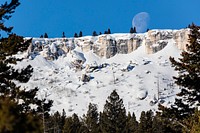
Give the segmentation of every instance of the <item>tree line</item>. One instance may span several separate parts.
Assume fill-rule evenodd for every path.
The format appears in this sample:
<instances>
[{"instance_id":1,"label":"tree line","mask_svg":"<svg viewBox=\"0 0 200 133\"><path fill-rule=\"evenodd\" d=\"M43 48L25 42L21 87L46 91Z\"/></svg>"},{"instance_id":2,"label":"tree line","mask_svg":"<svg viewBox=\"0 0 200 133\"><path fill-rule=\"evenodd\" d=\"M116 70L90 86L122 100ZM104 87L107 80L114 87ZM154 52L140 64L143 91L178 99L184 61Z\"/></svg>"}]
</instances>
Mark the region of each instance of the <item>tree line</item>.
<instances>
[{"instance_id":1,"label":"tree line","mask_svg":"<svg viewBox=\"0 0 200 133\"><path fill-rule=\"evenodd\" d=\"M74 38L83 37L83 33L81 30L78 35L78 33L74 33ZM138 33L136 31L136 27L132 28L131 26L129 33L133 34L134 33ZM92 36L95 36L102 35L102 32L99 32L99 34L95 31L93 31L92 34ZM103 34L111 34L111 31L109 27L106 31L105 30ZM43 34L45 35L41 35L40 38L48 38L48 34L46 33ZM65 38L66 38L65 32L62 32L62 36L60 37ZM147 31L149 30L148 28Z\"/></svg>"},{"instance_id":2,"label":"tree line","mask_svg":"<svg viewBox=\"0 0 200 133\"><path fill-rule=\"evenodd\" d=\"M142 111L138 122L134 113L127 112L123 104L123 100L119 96L116 90L113 91L107 99L102 112L98 112L97 105L95 104L89 104L87 113L83 117L79 117L76 113L68 117L64 110L60 113L50 114L50 109L54 101L43 99L39 99L36 94L39 88L35 88L28 90L16 85L14 81L24 83L28 82L32 75L33 69L30 65L20 70L15 70L11 64L15 64L19 61L23 60L23 58L15 58L13 55L26 50L32 39L24 41L23 37L12 33L12 27L5 26L5 22L11 18L11 15L20 4L18 0L11 0L10 2L6 2L0 5L0 34L7 33L6 37L1 36L0 39L0 132L5 133L25 133L29 132L34 133L59 133L63 132L70 133L183 133L200 133L200 112L198 108L200 105L200 41L200 27L194 24L189 25L191 32L189 36L189 43L187 46L187 51L183 51L180 58L176 61L172 56L170 59L172 66L179 74L174 79L175 83L179 86L180 90L175 101L170 107L166 107L160 104L159 105L159 110L155 113L151 111Z\"/></svg>"},{"instance_id":3,"label":"tree line","mask_svg":"<svg viewBox=\"0 0 200 133\"><path fill-rule=\"evenodd\" d=\"M178 132L182 131L181 127L178 128L173 126L175 125L169 121L163 119L159 113L155 115L153 111L150 110L146 112L142 110L139 121L137 121L135 114L129 112L127 113L122 100L117 93L115 89L107 99L102 112L98 112L98 109L96 104L89 104L87 113L81 117L80 117L76 114L75 113L71 116L66 117L66 114L64 109L62 113L57 112L47 118L48 123L45 128L47 130L44 132L53 133L167 133Z\"/></svg>"}]
</instances>

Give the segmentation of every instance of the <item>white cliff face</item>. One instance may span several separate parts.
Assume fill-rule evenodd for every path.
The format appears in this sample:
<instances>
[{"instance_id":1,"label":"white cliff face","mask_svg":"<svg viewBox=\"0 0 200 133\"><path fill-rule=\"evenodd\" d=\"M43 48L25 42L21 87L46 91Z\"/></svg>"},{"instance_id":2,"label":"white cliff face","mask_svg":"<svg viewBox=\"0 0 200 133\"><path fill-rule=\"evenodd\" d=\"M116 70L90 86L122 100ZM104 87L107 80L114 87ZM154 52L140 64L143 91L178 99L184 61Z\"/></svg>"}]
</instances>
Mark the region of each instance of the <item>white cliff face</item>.
<instances>
[{"instance_id":1,"label":"white cliff face","mask_svg":"<svg viewBox=\"0 0 200 133\"><path fill-rule=\"evenodd\" d=\"M178 48L178 49L186 51L187 49L186 50L186 45L189 44L189 36L188 35L190 34L190 30L188 29L182 29L184 30L180 30L174 33L173 35L173 39L174 39L176 43L175 43Z\"/></svg>"},{"instance_id":2,"label":"white cliff face","mask_svg":"<svg viewBox=\"0 0 200 133\"><path fill-rule=\"evenodd\" d=\"M190 43L188 42L190 31L189 29L182 29L184 30L179 30L175 31L171 30L152 30L148 31L147 35L144 41L145 41L146 49L147 54L152 54L157 52L163 49L167 44L169 39L173 39L178 49L182 50L186 50L186 45Z\"/></svg>"},{"instance_id":3,"label":"white cliff face","mask_svg":"<svg viewBox=\"0 0 200 133\"><path fill-rule=\"evenodd\" d=\"M34 52L40 52L46 57L44 58L48 58L49 54L53 59L57 58L57 56L64 54L66 54L75 49L79 48L83 53L91 51L100 57L103 57L110 58L116 55L117 54L127 54L132 52L142 45L145 45L145 50L147 54L153 54L161 50L167 45L168 45L168 40L174 40L174 45L176 45L178 49L182 50L186 50L186 45L189 44L188 42L190 30L188 29L184 29L180 30L151 30L146 33L142 34L129 34L131 33L123 34L106 34L98 36L89 36L78 38L58 38L48 39L38 38L34 38L32 42L31 47L28 51L28 55L29 55ZM53 46L53 51L52 49ZM57 52L60 51L62 52Z\"/></svg>"},{"instance_id":4,"label":"white cliff face","mask_svg":"<svg viewBox=\"0 0 200 133\"><path fill-rule=\"evenodd\" d=\"M95 38L97 39L94 39L94 38L83 42L82 48L83 52L87 52L91 50L93 50L94 53L101 57L105 57L108 58L112 57L117 54L125 54L130 53L136 49L141 45L142 41L140 38L136 37L129 38L128 35L127 33L125 38L116 38L116 36L114 35L102 35Z\"/></svg>"}]
</instances>

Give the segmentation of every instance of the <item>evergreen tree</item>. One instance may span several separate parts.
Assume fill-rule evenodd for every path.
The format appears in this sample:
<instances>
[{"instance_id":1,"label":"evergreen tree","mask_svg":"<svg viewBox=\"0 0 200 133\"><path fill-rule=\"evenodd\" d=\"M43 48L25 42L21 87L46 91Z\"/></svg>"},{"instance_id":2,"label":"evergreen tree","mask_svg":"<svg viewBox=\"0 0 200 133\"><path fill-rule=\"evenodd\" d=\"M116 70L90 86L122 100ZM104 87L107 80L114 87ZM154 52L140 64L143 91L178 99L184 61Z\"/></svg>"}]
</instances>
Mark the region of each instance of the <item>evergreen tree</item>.
<instances>
[{"instance_id":1,"label":"evergreen tree","mask_svg":"<svg viewBox=\"0 0 200 133\"><path fill-rule=\"evenodd\" d=\"M61 127L62 129L61 124L61 116L59 112L58 111L54 114L53 119L54 123L53 124L53 129L55 130L52 130L56 133L62 133L62 131Z\"/></svg>"},{"instance_id":2,"label":"evergreen tree","mask_svg":"<svg viewBox=\"0 0 200 133\"><path fill-rule=\"evenodd\" d=\"M13 101L12 101L8 98L4 98L6 99L0 99L0 132L3 133L11 133L9 132L16 133L25 133L30 132L35 133L42 132L42 129L40 124L39 121L38 117L36 117L33 113L29 112L19 112L18 109L19 106L17 102Z\"/></svg>"},{"instance_id":3,"label":"evergreen tree","mask_svg":"<svg viewBox=\"0 0 200 133\"><path fill-rule=\"evenodd\" d=\"M181 54L182 58L180 58L177 62L174 58L170 57L170 62L171 60L172 65L179 74L177 77L174 77L175 81L175 83L179 86L181 91L177 95L179 98L175 100L175 102L171 109L171 113L173 113L174 114L176 119L180 120L194 113L194 106L199 106L200 104L200 88L199 90L200 82L200 41L199 43L200 35L200 27L193 24L192 24L190 28L191 28L191 32L189 36L189 45L187 45L187 51L183 51Z\"/></svg>"},{"instance_id":4,"label":"evergreen tree","mask_svg":"<svg viewBox=\"0 0 200 133\"><path fill-rule=\"evenodd\" d=\"M19 0L11 0L11 1L10 3L6 2L5 3L0 5L0 31L4 31L8 33L10 33L12 31L13 27L6 27L4 24L5 21L10 19L11 18L11 14L15 12L16 7L18 7L20 5ZM1 33L0 36L1 38Z\"/></svg>"},{"instance_id":5,"label":"evergreen tree","mask_svg":"<svg viewBox=\"0 0 200 133\"><path fill-rule=\"evenodd\" d=\"M134 27L133 32L133 33L137 33L136 28L137 27Z\"/></svg>"},{"instance_id":6,"label":"evergreen tree","mask_svg":"<svg viewBox=\"0 0 200 133\"><path fill-rule=\"evenodd\" d=\"M23 69L19 70L15 70L10 64L15 64L23 59L17 59L13 57L17 52L26 50L31 42L32 40L24 41L23 37L19 36L15 34L10 34L12 27L6 27L4 24L5 20L7 20L11 17L11 13L13 13L16 7L20 4L18 0L11 0L11 3L6 2L0 5L0 31L8 33L8 37L1 37L0 40L0 119L1 117L0 124L0 132L13 132L17 133L34 132L40 132L41 128L39 119L38 114L38 110L34 108L30 108L34 106L38 108L38 102L40 102L36 95L38 88L26 90L21 87L16 85L13 81L17 81L23 83L28 82L31 76L33 70L30 65Z\"/></svg>"},{"instance_id":7,"label":"evergreen tree","mask_svg":"<svg viewBox=\"0 0 200 133\"><path fill-rule=\"evenodd\" d=\"M134 30L131 26L130 33L134 33Z\"/></svg>"},{"instance_id":8,"label":"evergreen tree","mask_svg":"<svg viewBox=\"0 0 200 133\"><path fill-rule=\"evenodd\" d=\"M52 106L53 102L52 100L49 100L48 103L46 99L41 99L43 100L37 100L36 105L37 103L37 112L36 112L40 118L41 120L41 122L43 126L43 130L45 133L48 129L47 128L47 123L48 125L47 119L49 119L50 114L49 116L50 107Z\"/></svg>"},{"instance_id":9,"label":"evergreen tree","mask_svg":"<svg viewBox=\"0 0 200 133\"><path fill-rule=\"evenodd\" d=\"M108 31L105 31L104 34L108 34Z\"/></svg>"},{"instance_id":10,"label":"evergreen tree","mask_svg":"<svg viewBox=\"0 0 200 133\"><path fill-rule=\"evenodd\" d=\"M64 109L63 109L61 117L61 121L60 126L62 131L63 131L65 123L66 115L66 113Z\"/></svg>"},{"instance_id":11,"label":"evergreen tree","mask_svg":"<svg viewBox=\"0 0 200 133\"><path fill-rule=\"evenodd\" d=\"M26 50L27 50L28 47L31 42L31 40L25 41L25 43L23 37L19 36L18 36L15 34L8 34L10 35L6 38L0 38L0 59L1 63L5 64L6 66L6 63L16 63L16 61L21 61L18 59L19 60L10 57L11 55L15 54L20 51L22 52ZM8 57L8 56L11 58L6 59L6 57ZM8 69L11 67L7 67ZM2 68L3 70L3 67Z\"/></svg>"},{"instance_id":12,"label":"evergreen tree","mask_svg":"<svg viewBox=\"0 0 200 133\"><path fill-rule=\"evenodd\" d=\"M177 129L179 132L181 128L182 128L188 131L189 131L189 129L185 123L184 124L185 119L193 114L195 106L199 106L200 104L200 88L199 90L200 82L200 41L199 43L200 35L200 27L193 24L190 26L191 32L190 30L189 41L189 45L187 45L187 50L182 52L181 55L182 57L177 62L174 58L170 57L170 62L171 60L172 65L179 74L177 77L172 77L175 79L175 83L179 86L181 92L177 94L178 98L175 99L175 103L169 108L159 105L159 109L162 110L161 116L168 121L172 121L170 122L177 126L176 127L172 129ZM166 119L170 117L170 120Z\"/></svg>"},{"instance_id":13,"label":"evergreen tree","mask_svg":"<svg viewBox=\"0 0 200 133\"><path fill-rule=\"evenodd\" d=\"M46 125L47 125L46 128L46 132L51 133L62 133L64 125L63 120L63 114L61 115L58 111L55 113L51 116L50 116ZM64 119L65 121L65 116Z\"/></svg>"},{"instance_id":14,"label":"evergreen tree","mask_svg":"<svg viewBox=\"0 0 200 133\"><path fill-rule=\"evenodd\" d=\"M98 133L99 131L99 124L98 126L99 122L98 124L99 120L99 114L97 109L97 105L95 104L91 104L90 102L87 113L84 119L84 122L87 128L90 133Z\"/></svg>"},{"instance_id":15,"label":"evergreen tree","mask_svg":"<svg viewBox=\"0 0 200 133\"><path fill-rule=\"evenodd\" d=\"M200 133L200 111L197 109L196 108L194 115L190 116L187 122L189 128L191 133ZM187 130L186 131L187 133Z\"/></svg>"},{"instance_id":16,"label":"evergreen tree","mask_svg":"<svg viewBox=\"0 0 200 133\"><path fill-rule=\"evenodd\" d=\"M99 34L100 35L102 35L101 31Z\"/></svg>"},{"instance_id":17,"label":"evergreen tree","mask_svg":"<svg viewBox=\"0 0 200 133\"><path fill-rule=\"evenodd\" d=\"M146 125L147 131L145 132L150 133L152 132L152 130L153 116L153 114L152 110L150 110L146 112Z\"/></svg>"},{"instance_id":18,"label":"evergreen tree","mask_svg":"<svg viewBox=\"0 0 200 133\"><path fill-rule=\"evenodd\" d=\"M135 114L133 112L132 117L129 111L127 118L126 127L126 133L136 133L138 126L138 122L137 122Z\"/></svg>"},{"instance_id":19,"label":"evergreen tree","mask_svg":"<svg viewBox=\"0 0 200 133\"><path fill-rule=\"evenodd\" d=\"M74 38L78 38L78 34L76 32L74 35Z\"/></svg>"},{"instance_id":20,"label":"evergreen tree","mask_svg":"<svg viewBox=\"0 0 200 133\"><path fill-rule=\"evenodd\" d=\"M165 133L164 130L164 126L162 121L158 116L157 114L153 119L152 126L152 133ZM165 122L165 124L166 124L166 123Z\"/></svg>"},{"instance_id":21,"label":"evergreen tree","mask_svg":"<svg viewBox=\"0 0 200 133\"><path fill-rule=\"evenodd\" d=\"M65 32L62 33L62 38L63 38L67 37L65 36Z\"/></svg>"},{"instance_id":22,"label":"evergreen tree","mask_svg":"<svg viewBox=\"0 0 200 133\"><path fill-rule=\"evenodd\" d=\"M164 122L163 129L164 127L164 132L169 132L180 133L182 132L182 128L186 126L181 122L183 121L178 121L176 117L175 118L175 113L173 109L164 107L165 106L159 105L159 110L162 110L162 112L157 112L157 113L156 117L162 121L163 124Z\"/></svg>"},{"instance_id":23,"label":"evergreen tree","mask_svg":"<svg viewBox=\"0 0 200 133\"><path fill-rule=\"evenodd\" d=\"M79 37L82 37L83 35L82 31L79 32Z\"/></svg>"},{"instance_id":24,"label":"evergreen tree","mask_svg":"<svg viewBox=\"0 0 200 133\"><path fill-rule=\"evenodd\" d=\"M44 35L44 38L48 38L48 34L46 32Z\"/></svg>"},{"instance_id":25,"label":"evergreen tree","mask_svg":"<svg viewBox=\"0 0 200 133\"><path fill-rule=\"evenodd\" d=\"M102 115L101 116L101 130L106 133L123 133L127 130L125 128L126 126L126 111L124 106L123 103L122 99L120 99L118 94L117 93L115 89L110 95L106 101L106 105L105 103L104 108Z\"/></svg>"},{"instance_id":26,"label":"evergreen tree","mask_svg":"<svg viewBox=\"0 0 200 133\"><path fill-rule=\"evenodd\" d=\"M87 133L88 132L87 129L79 119L79 117L75 114L72 115L74 116L66 118L64 127L64 131L62 132L67 133Z\"/></svg>"},{"instance_id":27,"label":"evergreen tree","mask_svg":"<svg viewBox=\"0 0 200 133\"><path fill-rule=\"evenodd\" d=\"M146 133L147 129L147 121L145 111L142 111L140 117L140 121L138 126L138 130L137 133Z\"/></svg>"},{"instance_id":28,"label":"evergreen tree","mask_svg":"<svg viewBox=\"0 0 200 133\"><path fill-rule=\"evenodd\" d=\"M107 33L107 34L111 34L111 31L109 27Z\"/></svg>"},{"instance_id":29,"label":"evergreen tree","mask_svg":"<svg viewBox=\"0 0 200 133\"><path fill-rule=\"evenodd\" d=\"M130 33L136 33L136 27L132 28L131 26Z\"/></svg>"},{"instance_id":30,"label":"evergreen tree","mask_svg":"<svg viewBox=\"0 0 200 133\"><path fill-rule=\"evenodd\" d=\"M97 32L95 31L94 30L92 36L98 36Z\"/></svg>"},{"instance_id":31,"label":"evergreen tree","mask_svg":"<svg viewBox=\"0 0 200 133\"><path fill-rule=\"evenodd\" d=\"M44 38L42 34L40 37L40 38Z\"/></svg>"},{"instance_id":32,"label":"evergreen tree","mask_svg":"<svg viewBox=\"0 0 200 133\"><path fill-rule=\"evenodd\" d=\"M109 27L108 30L103 33L105 34L111 34L111 31Z\"/></svg>"}]
</instances>

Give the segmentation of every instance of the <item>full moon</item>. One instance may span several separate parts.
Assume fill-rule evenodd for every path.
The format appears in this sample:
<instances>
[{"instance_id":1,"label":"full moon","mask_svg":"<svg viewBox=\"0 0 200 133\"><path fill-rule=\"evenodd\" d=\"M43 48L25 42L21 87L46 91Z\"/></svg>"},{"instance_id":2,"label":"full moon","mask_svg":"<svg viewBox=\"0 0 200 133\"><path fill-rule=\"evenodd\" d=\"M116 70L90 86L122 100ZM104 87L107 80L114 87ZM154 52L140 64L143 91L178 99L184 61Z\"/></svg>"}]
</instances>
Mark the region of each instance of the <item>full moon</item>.
<instances>
[{"instance_id":1,"label":"full moon","mask_svg":"<svg viewBox=\"0 0 200 133\"><path fill-rule=\"evenodd\" d=\"M146 12L141 12L137 14L136 14L133 19L132 22L132 26L133 28L136 27L136 32L141 33L146 32L146 30L147 30L150 19L150 17L148 13Z\"/></svg>"}]
</instances>

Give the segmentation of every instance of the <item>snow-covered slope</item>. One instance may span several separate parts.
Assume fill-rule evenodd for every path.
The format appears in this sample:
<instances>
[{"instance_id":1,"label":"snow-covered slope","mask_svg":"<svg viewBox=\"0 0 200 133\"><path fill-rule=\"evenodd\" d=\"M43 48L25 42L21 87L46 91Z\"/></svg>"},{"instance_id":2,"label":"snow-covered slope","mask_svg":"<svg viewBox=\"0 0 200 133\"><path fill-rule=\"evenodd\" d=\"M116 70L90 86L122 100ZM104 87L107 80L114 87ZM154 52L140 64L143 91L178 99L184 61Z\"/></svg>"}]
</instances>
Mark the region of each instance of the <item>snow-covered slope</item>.
<instances>
[{"instance_id":1,"label":"snow-covered slope","mask_svg":"<svg viewBox=\"0 0 200 133\"><path fill-rule=\"evenodd\" d=\"M115 88L122 99L127 111L135 112L138 117L141 111L151 109L156 111L160 102L166 105L170 105L174 100L175 95L178 91L177 86L174 86L172 76L178 75L171 66L169 60L170 56L177 58L179 57L181 51L177 47L173 38L164 40L168 43L163 49L153 54L147 54L145 49L146 45L144 40L136 50L127 54L117 54L111 58L99 57L91 50L82 52L81 46L84 45L84 41L80 40L89 40L93 37L83 37L76 41L79 43L70 43L75 49L71 49L67 52L60 51L54 46L59 44L63 45L59 38L55 44L50 43L50 39L46 39L46 43L41 43L43 48L42 50L35 51L29 49L29 58L25 59L17 64L16 68L21 68L30 64L34 69L33 75L28 83L21 85L27 88L39 87L38 97L50 99L54 101L52 109L52 112L65 110L67 115L71 115L73 113L77 113L81 116L82 114L86 113L89 103L94 103L98 105L99 111L102 111L107 98ZM56 52L60 53L54 59L50 59L43 55L46 46L48 46ZM130 34L115 34L110 36L114 38L126 38ZM90 82L83 82L82 78L85 74L90 77ZM148 35L146 33L137 36L144 38ZM42 39L33 39L33 44L37 41L42 41ZM76 65L80 65L82 67L77 69ZM27 56L27 53L22 54ZM20 52L18 56L21 56Z\"/></svg>"}]
</instances>

